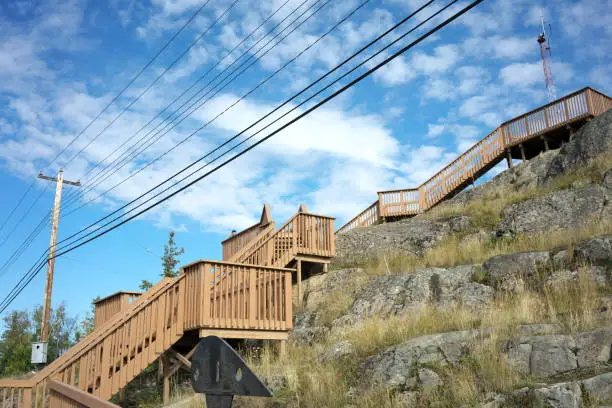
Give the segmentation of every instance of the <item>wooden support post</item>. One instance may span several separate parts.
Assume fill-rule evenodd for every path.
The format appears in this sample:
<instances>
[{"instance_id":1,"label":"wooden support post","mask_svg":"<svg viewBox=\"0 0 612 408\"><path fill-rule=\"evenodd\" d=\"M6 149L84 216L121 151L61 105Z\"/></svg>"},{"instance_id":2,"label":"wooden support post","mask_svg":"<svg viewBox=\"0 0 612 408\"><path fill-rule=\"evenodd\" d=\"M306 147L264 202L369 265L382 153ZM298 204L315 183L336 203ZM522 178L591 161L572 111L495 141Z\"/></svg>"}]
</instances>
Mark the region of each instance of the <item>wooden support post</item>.
<instances>
[{"instance_id":1,"label":"wooden support post","mask_svg":"<svg viewBox=\"0 0 612 408\"><path fill-rule=\"evenodd\" d=\"M548 138L546 136L542 135L541 138L544 144L545 151L547 152L549 151L549 147Z\"/></svg>"},{"instance_id":2,"label":"wooden support post","mask_svg":"<svg viewBox=\"0 0 612 408\"><path fill-rule=\"evenodd\" d=\"M508 168L513 168L512 158L510 149L507 149L507 155L506 159L507 159Z\"/></svg>"},{"instance_id":3,"label":"wooden support post","mask_svg":"<svg viewBox=\"0 0 612 408\"><path fill-rule=\"evenodd\" d=\"M168 405L170 398L170 378L172 374L170 368L169 359L164 355L159 359L163 361L164 368L163 379L163 401L164 405Z\"/></svg>"},{"instance_id":4,"label":"wooden support post","mask_svg":"<svg viewBox=\"0 0 612 408\"><path fill-rule=\"evenodd\" d=\"M328 273L328 263L324 263L323 266L323 273Z\"/></svg>"},{"instance_id":5,"label":"wooden support post","mask_svg":"<svg viewBox=\"0 0 612 408\"><path fill-rule=\"evenodd\" d=\"M302 303L302 277L301 264L302 262L299 258L296 262L296 269L297 291L297 301L296 303L299 307Z\"/></svg>"},{"instance_id":6,"label":"wooden support post","mask_svg":"<svg viewBox=\"0 0 612 408\"><path fill-rule=\"evenodd\" d=\"M519 144L519 148L521 153L521 158L523 162L526 161L526 157L524 147L521 142L521 144Z\"/></svg>"}]
</instances>

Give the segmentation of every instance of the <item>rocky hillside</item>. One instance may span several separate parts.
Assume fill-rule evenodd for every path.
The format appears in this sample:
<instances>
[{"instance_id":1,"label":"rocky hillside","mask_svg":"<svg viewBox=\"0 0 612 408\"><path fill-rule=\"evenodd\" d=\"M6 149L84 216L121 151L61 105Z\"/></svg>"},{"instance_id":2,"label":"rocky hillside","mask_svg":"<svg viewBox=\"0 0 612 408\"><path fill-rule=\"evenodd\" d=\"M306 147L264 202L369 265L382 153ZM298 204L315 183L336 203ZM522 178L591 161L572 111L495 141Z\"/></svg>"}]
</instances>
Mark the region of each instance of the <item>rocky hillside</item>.
<instances>
[{"instance_id":1,"label":"rocky hillside","mask_svg":"<svg viewBox=\"0 0 612 408\"><path fill-rule=\"evenodd\" d=\"M311 277L305 284L304 298L295 318L295 326L287 355L280 358L269 348L250 357L250 364L276 395L271 399L238 399L238 407L538 407L567 408L612 406L612 170L612 110L585 125L570 143L497 175L490 181L464 192L427 213L411 219L355 230L337 237L338 256L328 274Z\"/></svg>"},{"instance_id":2,"label":"rocky hillside","mask_svg":"<svg viewBox=\"0 0 612 408\"><path fill-rule=\"evenodd\" d=\"M242 400L242 406L311 407L596 407L612 405L612 155L612 111L586 124L569 144L501 173L490 181L462 193L428 213L406 220L355 230L337 237L338 256L329 274L313 277L306 282L303 306L296 316L295 328L288 356L279 360L268 352L250 361L276 394L272 401Z\"/></svg>"}]
</instances>

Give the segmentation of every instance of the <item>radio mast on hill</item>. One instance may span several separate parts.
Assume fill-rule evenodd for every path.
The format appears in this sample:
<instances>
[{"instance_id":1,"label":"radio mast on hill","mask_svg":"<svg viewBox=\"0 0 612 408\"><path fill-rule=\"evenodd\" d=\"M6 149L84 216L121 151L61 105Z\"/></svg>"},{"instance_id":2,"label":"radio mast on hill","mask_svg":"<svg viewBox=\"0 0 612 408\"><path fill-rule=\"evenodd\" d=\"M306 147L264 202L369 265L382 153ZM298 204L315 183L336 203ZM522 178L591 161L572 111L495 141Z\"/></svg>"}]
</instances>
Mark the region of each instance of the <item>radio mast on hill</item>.
<instances>
[{"instance_id":1,"label":"radio mast on hill","mask_svg":"<svg viewBox=\"0 0 612 408\"><path fill-rule=\"evenodd\" d=\"M546 85L548 96L549 101L552 101L556 99L556 92L550 64L551 53L551 49L549 40L548 36L546 32L544 18L541 14L541 19L542 31L537 40L540 46L541 57L542 61Z\"/></svg>"}]
</instances>

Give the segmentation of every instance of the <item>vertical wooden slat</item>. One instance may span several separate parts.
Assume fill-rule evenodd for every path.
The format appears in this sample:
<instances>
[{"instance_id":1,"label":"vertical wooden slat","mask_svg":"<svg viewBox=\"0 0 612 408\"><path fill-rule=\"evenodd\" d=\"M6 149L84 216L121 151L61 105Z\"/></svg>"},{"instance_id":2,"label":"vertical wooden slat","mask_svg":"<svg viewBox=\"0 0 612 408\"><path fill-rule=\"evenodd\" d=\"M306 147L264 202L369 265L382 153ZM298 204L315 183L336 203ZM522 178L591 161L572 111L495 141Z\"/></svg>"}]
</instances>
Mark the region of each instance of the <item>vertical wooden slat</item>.
<instances>
[{"instance_id":1,"label":"vertical wooden slat","mask_svg":"<svg viewBox=\"0 0 612 408\"><path fill-rule=\"evenodd\" d=\"M183 277L179 283L178 309L177 321L177 329L175 335L178 336L182 336L184 332L185 307L187 284L185 277Z\"/></svg>"}]
</instances>

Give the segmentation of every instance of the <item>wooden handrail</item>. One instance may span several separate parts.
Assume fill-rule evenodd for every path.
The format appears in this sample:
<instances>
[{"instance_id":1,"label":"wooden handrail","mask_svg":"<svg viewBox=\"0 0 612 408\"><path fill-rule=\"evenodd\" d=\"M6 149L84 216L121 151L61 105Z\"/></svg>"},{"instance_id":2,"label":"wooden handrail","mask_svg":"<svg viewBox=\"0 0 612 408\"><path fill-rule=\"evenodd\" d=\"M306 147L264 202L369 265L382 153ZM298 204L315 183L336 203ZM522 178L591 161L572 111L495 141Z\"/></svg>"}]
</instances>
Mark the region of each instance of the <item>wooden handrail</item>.
<instances>
[{"instance_id":1,"label":"wooden handrail","mask_svg":"<svg viewBox=\"0 0 612 408\"><path fill-rule=\"evenodd\" d=\"M417 188L379 191L379 199L339 229L336 233L346 232L356 227L373 225L385 217L415 215L429 209L439 202L474 180L503 157L505 151L527 139L536 137L546 132L584 118L596 116L612 108L612 99L606 95L589 87L586 87L547 104L518 116L502 124L431 177ZM402 200L402 194L418 195L415 200ZM391 198L388 203L384 201L387 195L401 195ZM372 217L374 208L379 209L374 221Z\"/></svg>"},{"instance_id":2,"label":"wooden handrail","mask_svg":"<svg viewBox=\"0 0 612 408\"><path fill-rule=\"evenodd\" d=\"M55 380L50 380L48 383L48 387L51 391L49 407L52 408L58 408L67 406L74 407L74 403L79 404L76 406L91 408L120 408L120 406L111 403L107 401L85 392L77 388L60 382Z\"/></svg>"},{"instance_id":3,"label":"wooden handrail","mask_svg":"<svg viewBox=\"0 0 612 408\"><path fill-rule=\"evenodd\" d=\"M379 202L377 200L364 210L337 230L336 234L345 232L356 227L365 227L376 224L379 218L378 210L378 206ZM362 218L364 218L364 222L360 222Z\"/></svg>"},{"instance_id":4,"label":"wooden handrail","mask_svg":"<svg viewBox=\"0 0 612 408\"><path fill-rule=\"evenodd\" d=\"M285 267L297 254L327 257L333 257L335 253L333 224L335 219L330 217L322 216L304 212L298 212L280 227L276 232L252 247L252 249L235 260L236 262L257 265L279 267ZM314 236L314 230L318 232Z\"/></svg>"},{"instance_id":5,"label":"wooden handrail","mask_svg":"<svg viewBox=\"0 0 612 408\"><path fill-rule=\"evenodd\" d=\"M257 236L245 245L239 250L230 256L226 261L231 262L238 259L245 254L249 252L263 240L267 239L268 237L274 233L275 229L275 223L271 222L267 228L259 233Z\"/></svg>"}]
</instances>

